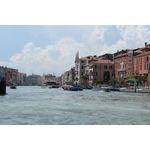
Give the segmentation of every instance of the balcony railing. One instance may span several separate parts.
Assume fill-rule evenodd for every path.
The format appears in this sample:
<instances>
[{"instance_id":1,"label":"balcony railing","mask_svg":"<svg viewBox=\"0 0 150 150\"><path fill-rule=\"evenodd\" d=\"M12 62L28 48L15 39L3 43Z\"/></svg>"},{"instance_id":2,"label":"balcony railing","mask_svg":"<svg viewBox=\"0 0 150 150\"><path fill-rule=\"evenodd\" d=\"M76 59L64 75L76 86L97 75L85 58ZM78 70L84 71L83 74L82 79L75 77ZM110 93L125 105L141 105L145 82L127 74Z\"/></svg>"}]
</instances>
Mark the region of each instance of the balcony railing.
<instances>
[{"instance_id":1,"label":"balcony railing","mask_svg":"<svg viewBox=\"0 0 150 150\"><path fill-rule=\"evenodd\" d=\"M125 71L127 69L123 68L120 68L122 69L117 69L118 73L120 71Z\"/></svg>"}]
</instances>

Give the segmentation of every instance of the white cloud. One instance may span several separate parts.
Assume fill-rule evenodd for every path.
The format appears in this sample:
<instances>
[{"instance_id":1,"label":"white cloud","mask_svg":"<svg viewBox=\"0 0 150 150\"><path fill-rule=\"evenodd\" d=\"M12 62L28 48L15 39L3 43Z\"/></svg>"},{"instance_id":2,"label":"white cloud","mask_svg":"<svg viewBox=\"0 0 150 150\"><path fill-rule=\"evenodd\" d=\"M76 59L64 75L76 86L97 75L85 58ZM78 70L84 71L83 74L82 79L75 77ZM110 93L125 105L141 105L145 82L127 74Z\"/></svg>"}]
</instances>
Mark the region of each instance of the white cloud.
<instances>
[{"instance_id":1,"label":"white cloud","mask_svg":"<svg viewBox=\"0 0 150 150\"><path fill-rule=\"evenodd\" d=\"M28 74L30 74L34 73L42 75L44 73L54 73L57 75L59 75L65 71L70 69L74 65L75 53L79 50L81 55L84 55L86 51L88 53L87 47L82 43L78 43L71 38L69 36L58 41L53 45L48 45L43 49L39 47L36 47L32 42L25 45L23 50L21 51L22 52L11 57L9 63L6 64L9 65L13 66L13 68L17 68L20 72L24 72Z\"/></svg>"},{"instance_id":2,"label":"white cloud","mask_svg":"<svg viewBox=\"0 0 150 150\"><path fill-rule=\"evenodd\" d=\"M33 42L29 43L26 44L21 52L15 55L10 58L9 62L0 62L4 66L6 66L18 69L20 72L24 72L28 74L34 73L42 75L44 73L53 73L53 72L57 75L59 75L68 70L73 66L74 66L74 61L76 52L79 51L80 57L83 57L89 55L99 55L107 53L112 53L116 52L117 48L119 50L123 49L132 48L143 47L146 40L149 44L150 39L149 34L150 36L150 29L146 26L116 26L116 28L111 28L111 26L94 26L94 28L92 31L85 34L85 31L82 35L82 40L84 41L79 42L75 41L72 37L66 37L54 42L54 44L48 45L44 47L46 48L36 47ZM118 32L120 37L117 40L118 34L115 38L115 41L111 44L107 42L109 42L107 38L110 36L109 40L114 39L113 35L115 36L116 31ZM105 36L107 33L107 37ZM90 29L91 30L91 26Z\"/></svg>"},{"instance_id":3,"label":"white cloud","mask_svg":"<svg viewBox=\"0 0 150 150\"><path fill-rule=\"evenodd\" d=\"M87 43L90 47L92 50L91 49L91 54L95 54L99 55L107 53L112 53L116 52L116 50L128 49L133 48L144 47L144 43L150 41L150 29L146 26L140 26L142 25L136 26L131 25L129 26L116 26L116 29L119 30L120 34L121 37L114 43L109 46L108 46L107 42L108 43L107 39L105 39L104 35L105 35L107 31L109 31L110 26L96 26L94 31L89 35L84 35L84 39L85 37L87 39ZM113 34L115 37L115 32ZM113 39L113 35L111 38ZM112 30L111 32L113 32Z\"/></svg>"}]
</instances>

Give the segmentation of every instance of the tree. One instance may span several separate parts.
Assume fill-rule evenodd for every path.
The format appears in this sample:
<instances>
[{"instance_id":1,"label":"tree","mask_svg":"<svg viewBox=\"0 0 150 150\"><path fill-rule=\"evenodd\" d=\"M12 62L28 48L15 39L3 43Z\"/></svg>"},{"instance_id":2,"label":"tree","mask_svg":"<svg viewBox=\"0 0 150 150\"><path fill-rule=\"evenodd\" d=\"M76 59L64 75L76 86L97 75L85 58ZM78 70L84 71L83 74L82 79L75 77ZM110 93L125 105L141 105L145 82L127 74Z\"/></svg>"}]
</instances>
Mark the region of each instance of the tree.
<instances>
[{"instance_id":1,"label":"tree","mask_svg":"<svg viewBox=\"0 0 150 150\"><path fill-rule=\"evenodd\" d=\"M99 84L100 82L98 80L94 80L93 83L94 86Z\"/></svg>"},{"instance_id":2,"label":"tree","mask_svg":"<svg viewBox=\"0 0 150 150\"><path fill-rule=\"evenodd\" d=\"M82 77L81 75L82 85L83 85L87 86L88 84L88 82L89 76L83 75Z\"/></svg>"}]
</instances>

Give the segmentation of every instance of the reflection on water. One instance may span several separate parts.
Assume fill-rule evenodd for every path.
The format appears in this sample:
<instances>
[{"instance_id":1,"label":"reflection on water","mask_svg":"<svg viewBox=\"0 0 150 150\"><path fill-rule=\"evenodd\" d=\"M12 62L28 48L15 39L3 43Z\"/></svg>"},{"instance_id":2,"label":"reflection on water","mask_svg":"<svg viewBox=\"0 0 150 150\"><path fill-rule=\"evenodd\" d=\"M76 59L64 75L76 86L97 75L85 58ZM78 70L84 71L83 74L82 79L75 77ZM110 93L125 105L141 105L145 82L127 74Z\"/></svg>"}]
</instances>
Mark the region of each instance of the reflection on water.
<instances>
[{"instance_id":1,"label":"reflection on water","mask_svg":"<svg viewBox=\"0 0 150 150\"><path fill-rule=\"evenodd\" d=\"M31 125L64 125L90 125L106 125L110 124L114 125L124 125L145 124L150 124L150 118L149 120L150 112L150 94L117 92L105 92L85 90L77 92L73 91L65 91L60 88L58 89L49 89L38 87L25 86L27 87L20 86L15 90L7 87L7 95L4 96L0 96L0 124L10 125L12 124L19 125L23 124L24 125L28 124Z\"/></svg>"}]
</instances>

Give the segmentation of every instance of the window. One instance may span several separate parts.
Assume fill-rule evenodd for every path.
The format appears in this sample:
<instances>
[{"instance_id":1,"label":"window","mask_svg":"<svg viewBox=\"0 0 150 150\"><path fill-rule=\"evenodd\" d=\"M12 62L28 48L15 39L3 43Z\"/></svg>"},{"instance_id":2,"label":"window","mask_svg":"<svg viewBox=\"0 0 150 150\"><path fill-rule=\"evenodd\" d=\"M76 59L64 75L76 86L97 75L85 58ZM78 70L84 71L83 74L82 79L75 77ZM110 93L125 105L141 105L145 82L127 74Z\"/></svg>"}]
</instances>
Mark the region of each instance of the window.
<instances>
[{"instance_id":1,"label":"window","mask_svg":"<svg viewBox=\"0 0 150 150\"><path fill-rule=\"evenodd\" d=\"M134 58L133 60L133 66L134 64Z\"/></svg>"},{"instance_id":2,"label":"window","mask_svg":"<svg viewBox=\"0 0 150 150\"><path fill-rule=\"evenodd\" d=\"M138 71L138 66L136 66L136 71Z\"/></svg>"},{"instance_id":3,"label":"window","mask_svg":"<svg viewBox=\"0 0 150 150\"><path fill-rule=\"evenodd\" d=\"M97 65L95 65L95 70L97 67Z\"/></svg>"},{"instance_id":4,"label":"window","mask_svg":"<svg viewBox=\"0 0 150 150\"><path fill-rule=\"evenodd\" d=\"M140 63L142 63L142 57L140 60Z\"/></svg>"},{"instance_id":5,"label":"window","mask_svg":"<svg viewBox=\"0 0 150 150\"><path fill-rule=\"evenodd\" d=\"M148 69L148 63L147 65L147 71Z\"/></svg>"},{"instance_id":6,"label":"window","mask_svg":"<svg viewBox=\"0 0 150 150\"><path fill-rule=\"evenodd\" d=\"M97 72L94 72L94 76L97 76Z\"/></svg>"},{"instance_id":7,"label":"window","mask_svg":"<svg viewBox=\"0 0 150 150\"><path fill-rule=\"evenodd\" d=\"M81 61L81 63L84 63L84 61Z\"/></svg>"},{"instance_id":8,"label":"window","mask_svg":"<svg viewBox=\"0 0 150 150\"><path fill-rule=\"evenodd\" d=\"M131 60L131 56L129 56L129 60Z\"/></svg>"},{"instance_id":9,"label":"window","mask_svg":"<svg viewBox=\"0 0 150 150\"><path fill-rule=\"evenodd\" d=\"M112 66L109 66L109 69L112 69Z\"/></svg>"},{"instance_id":10,"label":"window","mask_svg":"<svg viewBox=\"0 0 150 150\"><path fill-rule=\"evenodd\" d=\"M145 64L147 59L145 56Z\"/></svg>"},{"instance_id":11,"label":"window","mask_svg":"<svg viewBox=\"0 0 150 150\"><path fill-rule=\"evenodd\" d=\"M82 65L82 70L84 68Z\"/></svg>"},{"instance_id":12,"label":"window","mask_svg":"<svg viewBox=\"0 0 150 150\"><path fill-rule=\"evenodd\" d=\"M140 70L142 70L142 65L140 65Z\"/></svg>"},{"instance_id":13,"label":"window","mask_svg":"<svg viewBox=\"0 0 150 150\"><path fill-rule=\"evenodd\" d=\"M104 65L104 69L107 69L107 65Z\"/></svg>"},{"instance_id":14,"label":"window","mask_svg":"<svg viewBox=\"0 0 150 150\"><path fill-rule=\"evenodd\" d=\"M81 72L81 75L83 75L83 72Z\"/></svg>"},{"instance_id":15,"label":"window","mask_svg":"<svg viewBox=\"0 0 150 150\"><path fill-rule=\"evenodd\" d=\"M136 60L136 64L138 64L138 57Z\"/></svg>"},{"instance_id":16,"label":"window","mask_svg":"<svg viewBox=\"0 0 150 150\"><path fill-rule=\"evenodd\" d=\"M149 62L149 57L147 57L147 62Z\"/></svg>"},{"instance_id":17,"label":"window","mask_svg":"<svg viewBox=\"0 0 150 150\"><path fill-rule=\"evenodd\" d=\"M144 70L146 70L146 63L144 66Z\"/></svg>"},{"instance_id":18,"label":"window","mask_svg":"<svg viewBox=\"0 0 150 150\"><path fill-rule=\"evenodd\" d=\"M134 65L133 67L133 73L134 71Z\"/></svg>"}]
</instances>

